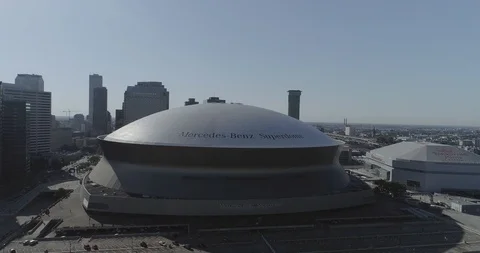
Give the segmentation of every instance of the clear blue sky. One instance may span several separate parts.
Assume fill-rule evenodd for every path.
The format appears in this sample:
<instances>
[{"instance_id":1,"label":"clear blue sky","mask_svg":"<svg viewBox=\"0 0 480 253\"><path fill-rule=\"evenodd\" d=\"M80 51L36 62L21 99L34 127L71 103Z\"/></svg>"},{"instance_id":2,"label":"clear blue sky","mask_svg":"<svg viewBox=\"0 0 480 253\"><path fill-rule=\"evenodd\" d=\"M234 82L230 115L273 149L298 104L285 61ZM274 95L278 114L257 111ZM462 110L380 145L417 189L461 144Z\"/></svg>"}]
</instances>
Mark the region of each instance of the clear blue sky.
<instances>
[{"instance_id":1,"label":"clear blue sky","mask_svg":"<svg viewBox=\"0 0 480 253\"><path fill-rule=\"evenodd\" d=\"M287 89L302 89L301 118L306 121L341 122L346 116L350 122L480 125L480 1L407 0L403 1L285 0L210 0L194 1L172 0L168 1L152 0L88 0L76 1L54 0L0 0L0 81L13 82L17 73L34 73L43 75L46 90L53 92L53 114L65 115L62 111L68 109L86 113L88 106L88 74L98 73L104 76L104 86L108 87L110 112L120 108L126 86L133 85L138 81L162 81L169 90L171 107L179 107L189 96L201 101L210 96L220 96L228 101L254 105L282 112L287 112Z\"/></svg>"}]
</instances>

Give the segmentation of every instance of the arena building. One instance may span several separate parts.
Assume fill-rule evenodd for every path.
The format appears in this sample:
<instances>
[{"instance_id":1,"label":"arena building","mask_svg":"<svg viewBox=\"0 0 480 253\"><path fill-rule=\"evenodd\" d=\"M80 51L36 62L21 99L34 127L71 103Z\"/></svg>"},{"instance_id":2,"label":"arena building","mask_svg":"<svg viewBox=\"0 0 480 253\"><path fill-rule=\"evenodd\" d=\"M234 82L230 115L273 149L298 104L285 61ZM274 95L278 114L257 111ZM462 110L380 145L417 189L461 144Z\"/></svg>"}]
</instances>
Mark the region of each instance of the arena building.
<instances>
[{"instance_id":1,"label":"arena building","mask_svg":"<svg viewBox=\"0 0 480 253\"><path fill-rule=\"evenodd\" d=\"M248 215L304 212L351 207L373 202L373 193L368 185L345 172L338 162L341 143L330 138L312 126L277 112L251 106L232 104L202 104L171 109L148 116L131 123L106 136L98 137L104 156L94 169L83 180L81 194L84 208L89 211L138 214L195 216L225 215Z\"/></svg>"},{"instance_id":2,"label":"arena building","mask_svg":"<svg viewBox=\"0 0 480 253\"><path fill-rule=\"evenodd\" d=\"M365 165L367 170L371 170L371 173L383 179L400 183L405 184L408 188L421 191L438 192L467 191L476 191L480 190L480 156L457 147L446 145L432 143L414 142L403 142L373 150L366 154Z\"/></svg>"}]
</instances>

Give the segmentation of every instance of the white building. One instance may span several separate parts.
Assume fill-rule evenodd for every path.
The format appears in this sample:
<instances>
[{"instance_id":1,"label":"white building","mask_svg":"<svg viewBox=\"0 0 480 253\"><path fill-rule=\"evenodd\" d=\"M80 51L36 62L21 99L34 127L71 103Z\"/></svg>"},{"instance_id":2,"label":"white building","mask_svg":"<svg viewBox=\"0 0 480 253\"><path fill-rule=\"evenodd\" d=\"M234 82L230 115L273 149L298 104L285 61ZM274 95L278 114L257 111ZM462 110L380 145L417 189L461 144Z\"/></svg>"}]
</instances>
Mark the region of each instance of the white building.
<instances>
[{"instance_id":1,"label":"white building","mask_svg":"<svg viewBox=\"0 0 480 253\"><path fill-rule=\"evenodd\" d=\"M124 123L125 125L139 119L152 114L158 112L169 109L169 91L165 88L161 82L139 82L134 86L128 86L124 94L124 102L123 106L124 114Z\"/></svg>"},{"instance_id":2,"label":"white building","mask_svg":"<svg viewBox=\"0 0 480 253\"><path fill-rule=\"evenodd\" d=\"M90 122L92 122L93 112L93 107L94 89L96 88L103 87L103 78L102 76L97 74L94 74L89 76L89 113L88 118Z\"/></svg>"},{"instance_id":3,"label":"white building","mask_svg":"<svg viewBox=\"0 0 480 253\"><path fill-rule=\"evenodd\" d=\"M19 84L2 83L1 88L1 92L4 98L11 100L20 100L26 102L28 111L27 115L29 140L28 147L29 153L46 153L50 152L51 134L51 93L43 91L43 79L39 80L35 74L35 78L25 77L25 75L20 75L15 79L19 81ZM36 79L38 81L31 81Z\"/></svg>"},{"instance_id":4,"label":"white building","mask_svg":"<svg viewBox=\"0 0 480 253\"><path fill-rule=\"evenodd\" d=\"M373 150L366 154L365 165L372 173L386 180L397 182L404 184L409 188L422 191L437 192L457 190L469 191L470 190L480 190L480 156L457 147L441 144L418 142L403 142Z\"/></svg>"},{"instance_id":5,"label":"white building","mask_svg":"<svg viewBox=\"0 0 480 253\"><path fill-rule=\"evenodd\" d=\"M348 136L355 136L355 130L354 128L350 126L346 126L345 129L345 135Z\"/></svg>"}]
</instances>

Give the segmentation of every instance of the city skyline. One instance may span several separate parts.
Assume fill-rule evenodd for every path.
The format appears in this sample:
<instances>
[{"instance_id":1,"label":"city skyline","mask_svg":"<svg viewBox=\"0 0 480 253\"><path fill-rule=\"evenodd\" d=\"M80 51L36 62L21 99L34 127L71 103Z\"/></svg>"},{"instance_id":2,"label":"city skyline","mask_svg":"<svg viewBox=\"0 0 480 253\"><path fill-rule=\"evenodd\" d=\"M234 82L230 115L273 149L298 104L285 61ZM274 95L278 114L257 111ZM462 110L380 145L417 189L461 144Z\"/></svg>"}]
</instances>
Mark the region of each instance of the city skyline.
<instances>
[{"instance_id":1,"label":"city skyline","mask_svg":"<svg viewBox=\"0 0 480 253\"><path fill-rule=\"evenodd\" d=\"M303 91L301 103L301 120L309 122L340 122L346 117L353 123L451 125L480 126L480 119L476 110L476 96L480 91L480 77L476 72L480 51L476 46L480 40L474 29L480 21L476 13L480 4L476 2L423 1L419 2L348 1L334 2L306 1L294 4L288 1L257 1L227 2L203 1L199 3L182 1L168 2L146 1L141 4L128 1L96 1L68 2L50 0L39 3L35 1L2 1L4 12L0 17L0 28L7 37L0 41L0 80L12 84L17 74L35 73L43 76L45 89L52 92L52 114L64 116L63 111L70 110L88 114L88 75L95 73L104 76L103 85L109 89L108 110L112 113L120 109L126 87L142 81L161 81L170 92L170 108L183 106L187 98L196 98L199 102L212 96L278 111L287 115L287 89L298 89ZM19 13L30 18L22 19L14 18Z\"/></svg>"}]
</instances>

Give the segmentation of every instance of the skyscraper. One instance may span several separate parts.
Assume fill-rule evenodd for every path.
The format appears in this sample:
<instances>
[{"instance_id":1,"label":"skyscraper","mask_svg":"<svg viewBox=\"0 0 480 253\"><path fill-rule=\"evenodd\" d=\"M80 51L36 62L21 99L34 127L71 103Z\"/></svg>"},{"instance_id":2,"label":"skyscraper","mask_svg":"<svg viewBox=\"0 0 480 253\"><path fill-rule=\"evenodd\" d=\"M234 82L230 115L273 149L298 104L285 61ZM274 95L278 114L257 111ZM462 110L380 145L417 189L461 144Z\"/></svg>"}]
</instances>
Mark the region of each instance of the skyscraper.
<instances>
[{"instance_id":1,"label":"skyscraper","mask_svg":"<svg viewBox=\"0 0 480 253\"><path fill-rule=\"evenodd\" d=\"M186 101L185 102L185 106L199 104L199 102L195 101L195 98L190 98Z\"/></svg>"},{"instance_id":2,"label":"skyscraper","mask_svg":"<svg viewBox=\"0 0 480 253\"><path fill-rule=\"evenodd\" d=\"M107 109L107 123L106 134L111 133L112 131L112 119L111 114Z\"/></svg>"},{"instance_id":3,"label":"skyscraper","mask_svg":"<svg viewBox=\"0 0 480 253\"><path fill-rule=\"evenodd\" d=\"M2 100L2 111L3 133L1 137L4 147L8 147L2 150L2 166L4 169L3 178L7 180L13 179L16 177L21 177L24 173L30 169L28 150L27 113L26 101L14 100Z\"/></svg>"},{"instance_id":4,"label":"skyscraper","mask_svg":"<svg viewBox=\"0 0 480 253\"><path fill-rule=\"evenodd\" d=\"M124 125L123 122L124 124L124 119L123 110L121 109L117 109L115 113L115 130L120 128Z\"/></svg>"},{"instance_id":5,"label":"skyscraper","mask_svg":"<svg viewBox=\"0 0 480 253\"><path fill-rule=\"evenodd\" d=\"M134 86L128 86L124 94L123 114L124 118L124 125L128 124L136 120L152 114L158 112L169 109L169 93L168 91L161 82L139 82Z\"/></svg>"},{"instance_id":6,"label":"skyscraper","mask_svg":"<svg viewBox=\"0 0 480 253\"><path fill-rule=\"evenodd\" d=\"M0 81L0 175L0 180L2 180L2 159L3 145L3 141L1 136L3 136L3 120L1 120L2 119L3 111L1 108L3 103L2 94L2 81Z\"/></svg>"},{"instance_id":7,"label":"skyscraper","mask_svg":"<svg viewBox=\"0 0 480 253\"><path fill-rule=\"evenodd\" d=\"M206 103L226 103L226 100L221 99L218 97L209 97L206 101Z\"/></svg>"},{"instance_id":8,"label":"skyscraper","mask_svg":"<svg viewBox=\"0 0 480 253\"><path fill-rule=\"evenodd\" d=\"M299 119L300 115L300 101L301 91L299 90L289 90L288 93L289 93L288 98L288 114L289 116L294 118Z\"/></svg>"},{"instance_id":9,"label":"skyscraper","mask_svg":"<svg viewBox=\"0 0 480 253\"><path fill-rule=\"evenodd\" d=\"M85 123L85 118L83 114L75 114L73 118L72 124L72 128L76 131L81 131L83 123L84 125Z\"/></svg>"},{"instance_id":10,"label":"skyscraper","mask_svg":"<svg viewBox=\"0 0 480 253\"><path fill-rule=\"evenodd\" d=\"M93 116L93 107L94 93L94 89L96 88L103 87L103 78L102 76L97 74L94 74L89 76L89 113L88 117L90 122L92 122Z\"/></svg>"},{"instance_id":11,"label":"skyscraper","mask_svg":"<svg viewBox=\"0 0 480 253\"><path fill-rule=\"evenodd\" d=\"M108 131L107 98L107 87L99 87L94 89L93 102L92 125L93 131L95 135L99 135L106 134Z\"/></svg>"},{"instance_id":12,"label":"skyscraper","mask_svg":"<svg viewBox=\"0 0 480 253\"><path fill-rule=\"evenodd\" d=\"M31 74L18 74L15 80L15 85L24 87L26 89L30 89L39 91L43 91L44 89L44 81L42 76L41 75Z\"/></svg>"},{"instance_id":13,"label":"skyscraper","mask_svg":"<svg viewBox=\"0 0 480 253\"><path fill-rule=\"evenodd\" d=\"M51 132L51 93L43 91L43 80L41 76L35 75L34 80L38 80L35 82L32 81L26 82L21 81L17 84L3 83L1 86L1 95L3 96L3 100L16 100L25 102L28 111L27 120L28 142L28 150L30 154L42 154L50 152ZM22 80L24 75L19 75L16 80ZM27 78L29 80L33 79Z\"/></svg>"}]
</instances>

